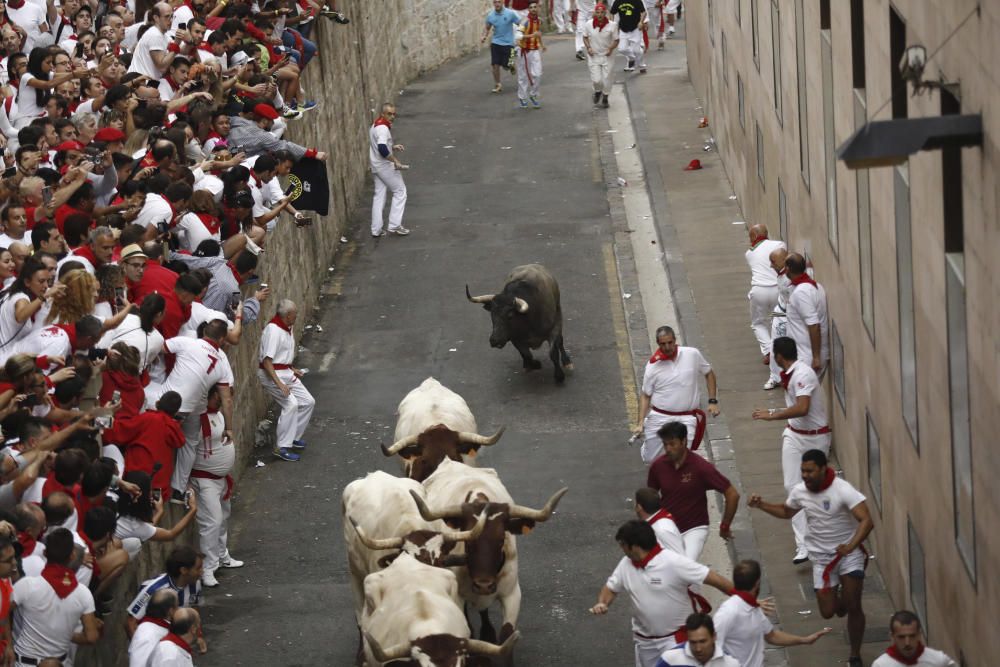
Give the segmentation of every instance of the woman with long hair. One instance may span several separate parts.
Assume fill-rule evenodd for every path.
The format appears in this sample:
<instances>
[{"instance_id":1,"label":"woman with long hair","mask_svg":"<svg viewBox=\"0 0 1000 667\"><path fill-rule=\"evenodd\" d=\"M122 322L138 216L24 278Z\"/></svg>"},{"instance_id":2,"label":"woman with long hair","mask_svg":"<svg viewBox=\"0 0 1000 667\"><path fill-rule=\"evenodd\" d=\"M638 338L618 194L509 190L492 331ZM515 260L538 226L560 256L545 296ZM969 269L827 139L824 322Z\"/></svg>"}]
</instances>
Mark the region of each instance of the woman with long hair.
<instances>
[{"instance_id":1,"label":"woman with long hair","mask_svg":"<svg viewBox=\"0 0 1000 667\"><path fill-rule=\"evenodd\" d=\"M102 374L102 381L99 397L100 406L111 402L114 392L118 390L121 400L121 407L116 414L117 419L132 417L140 413L145 402L145 395L141 379L140 355L138 350L124 342L117 342L112 345L109 351L108 359Z\"/></svg>"},{"instance_id":2,"label":"woman with long hair","mask_svg":"<svg viewBox=\"0 0 1000 667\"><path fill-rule=\"evenodd\" d=\"M137 312L130 310L120 324L113 330L107 332L98 343L98 347L107 348L119 342L132 346L139 352L140 361L139 366L144 387L149 384L148 370L163 349L164 338L155 328L163 318L166 307L165 298L158 293L148 294L142 301Z\"/></svg>"},{"instance_id":3,"label":"woman with long hair","mask_svg":"<svg viewBox=\"0 0 1000 667\"><path fill-rule=\"evenodd\" d=\"M39 370L39 358L34 355L21 353L17 353L10 356L0 370L0 410L5 410L10 406L13 399L18 396L26 396L33 391L32 385ZM66 369L62 369L52 376L54 383L71 377L76 374ZM66 361L61 357L49 357L45 359L50 363L62 364Z\"/></svg>"},{"instance_id":4,"label":"woman with long hair","mask_svg":"<svg viewBox=\"0 0 1000 667\"><path fill-rule=\"evenodd\" d=\"M11 285L16 280L15 269L16 265L13 256L7 248L0 248L0 289L5 289Z\"/></svg>"},{"instance_id":5,"label":"woman with long hair","mask_svg":"<svg viewBox=\"0 0 1000 667\"><path fill-rule=\"evenodd\" d=\"M46 47L36 47L29 53L27 70L21 77L18 83L18 116L12 120L15 127L20 129L26 126L35 118L45 115L46 106L52 89L66 81L83 78L89 75L89 70L83 69L52 75L54 55Z\"/></svg>"},{"instance_id":6,"label":"woman with long hair","mask_svg":"<svg viewBox=\"0 0 1000 667\"><path fill-rule=\"evenodd\" d=\"M17 279L7 289L0 293L0 361L4 361L13 349L15 343L25 337L36 328L43 326L52 300L65 292L66 286L62 284L49 285L50 271L39 259L29 255L25 260Z\"/></svg>"},{"instance_id":7,"label":"woman with long hair","mask_svg":"<svg viewBox=\"0 0 1000 667\"><path fill-rule=\"evenodd\" d=\"M93 313L99 286L97 279L85 270L81 269L75 269L62 276L58 281L67 287L62 294L53 298L51 308L45 321L51 323L71 324L85 316Z\"/></svg>"},{"instance_id":8,"label":"woman with long hair","mask_svg":"<svg viewBox=\"0 0 1000 667\"><path fill-rule=\"evenodd\" d=\"M135 537L144 543L150 540L157 542L171 542L183 532L195 517L197 510L197 504L194 494L190 494L189 508L186 514L169 530L156 526L164 513L162 496L154 499L151 492L151 478L148 473L134 470L123 474L122 479L139 487L140 493L136 499L128 494L121 494L118 504L119 516L115 531L115 537L120 539Z\"/></svg>"},{"instance_id":9,"label":"woman with long hair","mask_svg":"<svg viewBox=\"0 0 1000 667\"><path fill-rule=\"evenodd\" d=\"M97 297L93 314L103 320L112 317L125 307L127 301L123 268L117 264L105 263L96 268L96 278L99 284ZM0 253L0 264L2 264L2 253Z\"/></svg>"}]
</instances>

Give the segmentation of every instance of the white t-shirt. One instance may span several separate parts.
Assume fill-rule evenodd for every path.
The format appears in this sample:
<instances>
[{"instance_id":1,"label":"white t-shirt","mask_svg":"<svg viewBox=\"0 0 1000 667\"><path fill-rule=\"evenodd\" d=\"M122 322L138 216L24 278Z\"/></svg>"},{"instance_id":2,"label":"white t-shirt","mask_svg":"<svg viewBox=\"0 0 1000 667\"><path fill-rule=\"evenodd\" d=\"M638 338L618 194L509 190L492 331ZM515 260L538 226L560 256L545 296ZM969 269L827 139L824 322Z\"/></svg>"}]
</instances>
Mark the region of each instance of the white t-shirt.
<instances>
[{"instance_id":1,"label":"white t-shirt","mask_svg":"<svg viewBox=\"0 0 1000 667\"><path fill-rule=\"evenodd\" d=\"M180 238L181 246L185 249L192 252L197 249L201 242L209 239L213 239L221 242L221 233L217 232L213 234L198 217L196 213L192 212L187 212L180 220L175 228Z\"/></svg>"},{"instance_id":2,"label":"white t-shirt","mask_svg":"<svg viewBox=\"0 0 1000 667\"><path fill-rule=\"evenodd\" d=\"M643 377L642 392L651 398L651 406L671 412L685 412L699 407L701 378L712 369L699 350L692 347L678 347L675 361L663 360L653 363L647 362Z\"/></svg>"},{"instance_id":3,"label":"white t-shirt","mask_svg":"<svg viewBox=\"0 0 1000 667\"><path fill-rule=\"evenodd\" d=\"M15 318L15 304L20 301L31 301L32 297L22 292L16 294L4 299L0 305L0 362L5 362L8 357L14 353L16 343L29 335L35 328L44 326L44 316L42 310L27 319L22 323L18 323Z\"/></svg>"},{"instance_id":4,"label":"white t-shirt","mask_svg":"<svg viewBox=\"0 0 1000 667\"><path fill-rule=\"evenodd\" d=\"M594 27L593 21L589 20L584 25L583 32L583 36L589 40L590 48L594 51L594 56L588 56L596 62L604 62L608 57L606 54L614 42L619 39L619 29L618 24L614 21L609 21L607 25L600 29Z\"/></svg>"},{"instance_id":5,"label":"white t-shirt","mask_svg":"<svg viewBox=\"0 0 1000 667\"><path fill-rule=\"evenodd\" d=\"M812 493L802 481L792 488L785 503L788 507L804 512L809 530L805 536L805 544L810 554L825 555L834 554L838 546L849 542L855 533L858 523L851 512L857 505L866 500L865 496L846 481L837 477L828 488L818 493Z\"/></svg>"},{"instance_id":6,"label":"white t-shirt","mask_svg":"<svg viewBox=\"0 0 1000 667\"><path fill-rule=\"evenodd\" d=\"M42 34L41 27L48 26L45 7L30 1L25 3L19 8L7 7L7 15L11 22L22 28L26 34L26 39L22 50L24 54L29 54Z\"/></svg>"},{"instance_id":7,"label":"white t-shirt","mask_svg":"<svg viewBox=\"0 0 1000 667\"><path fill-rule=\"evenodd\" d=\"M221 202L224 184L218 176L210 173L204 173L202 177L195 182L193 190L205 190L212 193L214 199L217 203ZM208 142L212 139L206 140L206 151L210 155L210 151L207 147Z\"/></svg>"},{"instance_id":8,"label":"white t-shirt","mask_svg":"<svg viewBox=\"0 0 1000 667\"><path fill-rule=\"evenodd\" d=\"M946 654L939 650L928 647L925 647L922 653L915 664L918 667L956 667L955 661ZM887 654L883 654L872 663L871 667L903 667L907 663L902 663Z\"/></svg>"},{"instance_id":9,"label":"white t-shirt","mask_svg":"<svg viewBox=\"0 0 1000 667\"><path fill-rule=\"evenodd\" d=\"M141 327L141 319L137 314L129 313L118 327L104 334L97 346L103 348L108 348L119 342L123 342L137 349L140 356L140 370L148 369L161 352L164 342L163 336L155 328L147 334Z\"/></svg>"},{"instance_id":10,"label":"white t-shirt","mask_svg":"<svg viewBox=\"0 0 1000 667\"><path fill-rule=\"evenodd\" d=\"M632 604L632 626L633 632L650 637L662 637L673 633L683 626L687 617L691 612L691 603L688 593L688 586L702 583L709 574L709 568L679 554L663 549L646 564L645 568L636 567L629 558L623 557L606 583L607 588L617 594L628 593Z\"/></svg>"},{"instance_id":11,"label":"white t-shirt","mask_svg":"<svg viewBox=\"0 0 1000 667\"><path fill-rule=\"evenodd\" d=\"M157 51L164 52L168 51L168 40L166 34L162 32L155 25L147 29L135 47L128 72L138 72L149 77L154 80L162 79L163 73L156 65L150 53Z\"/></svg>"},{"instance_id":12,"label":"white t-shirt","mask_svg":"<svg viewBox=\"0 0 1000 667\"><path fill-rule=\"evenodd\" d=\"M172 207L163 196L155 193L148 193L145 198L143 206L133 223L147 227L151 226L155 227L159 223L165 222L169 224L172 220L174 213Z\"/></svg>"},{"instance_id":13,"label":"white t-shirt","mask_svg":"<svg viewBox=\"0 0 1000 667\"><path fill-rule=\"evenodd\" d=\"M210 430L208 438L202 436L198 443L196 457L194 463L194 469L200 470L222 477L230 474L235 462L235 447L232 441L225 439L225 420L221 412L207 413Z\"/></svg>"},{"instance_id":14,"label":"white t-shirt","mask_svg":"<svg viewBox=\"0 0 1000 667\"><path fill-rule=\"evenodd\" d=\"M10 120L15 123L17 120L25 118L32 119L43 116L45 112L44 108L38 106L37 99L36 89L28 85L28 81L38 78L29 72L25 72L22 76L19 83L17 99L18 102L17 115Z\"/></svg>"},{"instance_id":15,"label":"white t-shirt","mask_svg":"<svg viewBox=\"0 0 1000 667\"><path fill-rule=\"evenodd\" d=\"M661 509L649 517L647 521L652 527L659 543L663 548L685 556L685 551L681 534L673 518L666 510Z\"/></svg>"},{"instance_id":16,"label":"white t-shirt","mask_svg":"<svg viewBox=\"0 0 1000 667\"><path fill-rule=\"evenodd\" d=\"M775 628L759 607L753 607L737 595L733 595L720 605L713 615L717 637L717 645L721 646L724 652L736 658L742 667L763 667L765 642L764 637Z\"/></svg>"},{"instance_id":17,"label":"white t-shirt","mask_svg":"<svg viewBox=\"0 0 1000 667\"><path fill-rule=\"evenodd\" d=\"M156 527L151 523L136 518L131 516L119 515L114 534L116 538L123 539L131 537L137 538L144 543L149 540L156 534Z\"/></svg>"},{"instance_id":18,"label":"white t-shirt","mask_svg":"<svg viewBox=\"0 0 1000 667\"><path fill-rule=\"evenodd\" d=\"M204 339L194 339L183 336L178 336L164 342L164 350L175 355L175 364L163 387L163 391L177 391L182 398L181 413L198 414L205 412L208 391L214 384L233 385L234 378L228 358L223 352Z\"/></svg>"},{"instance_id":19,"label":"white t-shirt","mask_svg":"<svg viewBox=\"0 0 1000 667\"><path fill-rule=\"evenodd\" d=\"M785 394L786 407L790 407L794 405L798 397L806 395L810 396L809 410L806 416L789 419L787 423L795 429L807 431L817 430L829 425L827 416L825 398L822 386L817 375L810 365L798 359L789 368L787 372L791 374Z\"/></svg>"},{"instance_id":20,"label":"white t-shirt","mask_svg":"<svg viewBox=\"0 0 1000 667\"><path fill-rule=\"evenodd\" d=\"M149 659L149 667L186 667L193 666L193 660L190 652L170 641L160 640L152 652Z\"/></svg>"},{"instance_id":21,"label":"white t-shirt","mask_svg":"<svg viewBox=\"0 0 1000 667\"><path fill-rule=\"evenodd\" d=\"M785 248L785 244L777 240L763 239L746 251L745 257L751 271L751 286L773 287L777 285L777 273L770 264L770 253L779 248Z\"/></svg>"},{"instance_id":22,"label":"white t-shirt","mask_svg":"<svg viewBox=\"0 0 1000 667\"><path fill-rule=\"evenodd\" d=\"M27 353L36 355L55 356L62 356L70 364L73 351L69 336L63 329L55 325L49 325L42 328L36 328L28 335L13 344L14 353Z\"/></svg>"},{"instance_id":23,"label":"white t-shirt","mask_svg":"<svg viewBox=\"0 0 1000 667\"><path fill-rule=\"evenodd\" d=\"M707 662L703 663L692 655L689 645L685 644L681 646L664 651L660 658L661 662L672 667L741 667L740 663L733 657L723 653L721 646L717 641L715 654Z\"/></svg>"},{"instance_id":24,"label":"white t-shirt","mask_svg":"<svg viewBox=\"0 0 1000 667\"><path fill-rule=\"evenodd\" d=\"M820 359L825 362L829 357L829 338L826 294L821 286L814 287L806 282L793 287L788 300L787 311L787 335L795 341L799 359L811 363L813 353L809 334L808 325L820 325L821 341Z\"/></svg>"},{"instance_id":25,"label":"white t-shirt","mask_svg":"<svg viewBox=\"0 0 1000 667\"><path fill-rule=\"evenodd\" d=\"M129 52L133 51L139 39L138 34L144 23L143 21L138 20L137 16L137 20L131 25L125 28L121 46ZM134 12L134 6L129 9ZM134 5L134 2L130 2L129 4Z\"/></svg>"},{"instance_id":26,"label":"white t-shirt","mask_svg":"<svg viewBox=\"0 0 1000 667\"><path fill-rule=\"evenodd\" d=\"M217 319L227 322L229 331L235 327L234 323L228 319L225 313L210 308L199 302L192 302L191 307L191 316L183 323L178 332L178 336L185 336L191 338L197 338L197 329L202 323L211 321Z\"/></svg>"},{"instance_id":27,"label":"white t-shirt","mask_svg":"<svg viewBox=\"0 0 1000 667\"><path fill-rule=\"evenodd\" d=\"M370 142L370 163L372 170L388 166L392 166L393 162L379 153L378 148L379 144L383 144L388 147L391 156L393 149L393 142L390 127L384 124L373 124L370 128L369 134Z\"/></svg>"},{"instance_id":28,"label":"white t-shirt","mask_svg":"<svg viewBox=\"0 0 1000 667\"><path fill-rule=\"evenodd\" d=\"M182 5L175 7L174 10L171 28L171 32L175 32L178 30L181 23L187 24L189 22L194 18L194 15L190 5L182 4Z\"/></svg>"},{"instance_id":29,"label":"white t-shirt","mask_svg":"<svg viewBox=\"0 0 1000 667\"><path fill-rule=\"evenodd\" d=\"M268 323L262 334L258 357L259 363L269 357L273 364L291 364L294 360L296 349L294 338L291 333L284 330L276 324Z\"/></svg>"},{"instance_id":30,"label":"white t-shirt","mask_svg":"<svg viewBox=\"0 0 1000 667\"><path fill-rule=\"evenodd\" d=\"M129 667L147 667L150 656L162 638L168 633L168 629L152 622L147 621L139 624L129 644Z\"/></svg>"},{"instance_id":31,"label":"white t-shirt","mask_svg":"<svg viewBox=\"0 0 1000 667\"><path fill-rule=\"evenodd\" d=\"M72 637L83 615L95 613L94 598L85 585L79 584L66 598L60 598L49 583L41 577L25 577L14 585L12 600L15 605L13 631L15 652L21 656L39 659L67 654L72 645Z\"/></svg>"}]
</instances>

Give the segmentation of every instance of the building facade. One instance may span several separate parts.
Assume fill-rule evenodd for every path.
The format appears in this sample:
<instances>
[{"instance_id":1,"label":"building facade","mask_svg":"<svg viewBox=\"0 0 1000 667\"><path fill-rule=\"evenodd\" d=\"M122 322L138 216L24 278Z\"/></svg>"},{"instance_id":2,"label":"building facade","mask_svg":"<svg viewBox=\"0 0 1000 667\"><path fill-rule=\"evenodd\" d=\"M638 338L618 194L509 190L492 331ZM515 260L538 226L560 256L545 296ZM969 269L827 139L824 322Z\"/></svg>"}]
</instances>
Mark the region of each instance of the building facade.
<instances>
[{"instance_id":1,"label":"building facade","mask_svg":"<svg viewBox=\"0 0 1000 667\"><path fill-rule=\"evenodd\" d=\"M881 571L896 606L913 608L923 620L931 642L971 665L993 665L1000 650L1000 633L988 630L989 620L1000 617L1000 580L991 569L1000 562L1000 494L992 488L1000 472L1000 456L991 455L992 440L1000 431L1000 279L1000 225L996 214L1000 189L1000 3L969 0L700 0L686 3L688 72L705 105L720 154L748 222L764 222L793 249L807 254L827 291L831 330L830 410L836 451L848 479L868 495L876 526L873 538ZM918 152L900 166L851 171L837 157L837 149L867 121L956 114L982 114L982 147ZM957 85L916 95L897 69L906 46L925 45L929 57L924 77Z\"/></svg>"}]
</instances>

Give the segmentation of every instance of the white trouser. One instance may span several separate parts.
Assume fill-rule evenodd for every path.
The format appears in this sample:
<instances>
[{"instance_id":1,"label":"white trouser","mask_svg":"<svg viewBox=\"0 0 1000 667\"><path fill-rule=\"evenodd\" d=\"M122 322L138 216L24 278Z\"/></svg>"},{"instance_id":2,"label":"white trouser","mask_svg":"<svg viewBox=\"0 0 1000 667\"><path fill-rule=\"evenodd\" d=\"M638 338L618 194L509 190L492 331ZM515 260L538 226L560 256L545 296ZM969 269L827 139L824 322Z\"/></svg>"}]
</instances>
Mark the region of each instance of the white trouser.
<instances>
[{"instance_id":1,"label":"white trouser","mask_svg":"<svg viewBox=\"0 0 1000 667\"><path fill-rule=\"evenodd\" d=\"M639 638L633 635L635 647L635 663L636 667L656 667L661 655L666 651L678 647L673 635L664 638L650 639Z\"/></svg>"},{"instance_id":2,"label":"white trouser","mask_svg":"<svg viewBox=\"0 0 1000 667\"><path fill-rule=\"evenodd\" d=\"M642 68L646 67L644 58L645 48L642 29L637 29L630 32L621 32L620 35L618 51L628 59L635 61L635 66Z\"/></svg>"},{"instance_id":3,"label":"white trouser","mask_svg":"<svg viewBox=\"0 0 1000 667\"><path fill-rule=\"evenodd\" d=\"M790 492L792 488L802 481L801 473L802 455L812 449L818 449L828 455L831 442L831 434L804 435L796 433L786 426L782 435L782 451L781 456L783 477L783 481L786 492ZM808 529L805 512L800 511L791 519L797 551L805 551L804 537L808 533Z\"/></svg>"},{"instance_id":4,"label":"white trouser","mask_svg":"<svg viewBox=\"0 0 1000 667\"><path fill-rule=\"evenodd\" d=\"M210 573L215 571L227 550L227 542L228 522L231 510L230 500L222 498L227 494L227 483L225 479L215 479L192 477L191 483L196 495L198 507L197 516L200 538L200 549L204 556L204 571Z\"/></svg>"},{"instance_id":5,"label":"white trouser","mask_svg":"<svg viewBox=\"0 0 1000 667\"><path fill-rule=\"evenodd\" d=\"M185 445L176 451L175 464L171 480L171 488L183 493L187 488L191 472L196 458L198 446L202 438L200 415L191 413L185 416L181 424L185 439Z\"/></svg>"},{"instance_id":6,"label":"white trouser","mask_svg":"<svg viewBox=\"0 0 1000 667\"><path fill-rule=\"evenodd\" d=\"M542 67L541 52L537 49L524 51L518 48L517 65L518 99L523 100L538 96L540 81L542 74Z\"/></svg>"},{"instance_id":7,"label":"white trouser","mask_svg":"<svg viewBox=\"0 0 1000 667\"><path fill-rule=\"evenodd\" d=\"M392 196L388 228L393 231L401 227L403 215L407 198L407 190L401 172L391 163L372 168L374 179L374 192L372 208L371 234L381 234L383 226L383 212L387 191L391 192Z\"/></svg>"},{"instance_id":8,"label":"white trouser","mask_svg":"<svg viewBox=\"0 0 1000 667\"><path fill-rule=\"evenodd\" d=\"M661 22L665 21L661 7L646 7L648 24L647 25L647 35L650 43L662 39L665 28L661 32Z\"/></svg>"},{"instance_id":9,"label":"white trouser","mask_svg":"<svg viewBox=\"0 0 1000 667\"><path fill-rule=\"evenodd\" d=\"M688 448L692 446L697 422L696 417L687 415L681 416L675 416L665 415L651 409L643 422L644 440L640 452L643 462L648 465L664 453L663 444L657 433L664 425L670 422L681 422L687 427Z\"/></svg>"},{"instance_id":10,"label":"white trouser","mask_svg":"<svg viewBox=\"0 0 1000 667\"><path fill-rule=\"evenodd\" d=\"M281 413L277 425L276 448L291 448L294 440L301 440L309 423L315 404L315 400L311 394L291 370L284 369L275 371L279 378L290 390L289 396L285 396L277 386L271 380L263 370L258 370L258 376L265 391L274 399L281 409Z\"/></svg>"},{"instance_id":11,"label":"white trouser","mask_svg":"<svg viewBox=\"0 0 1000 667\"><path fill-rule=\"evenodd\" d=\"M676 15L681 4L681 0L666 0L665 13L669 15L671 14Z\"/></svg>"},{"instance_id":12,"label":"white trouser","mask_svg":"<svg viewBox=\"0 0 1000 667\"><path fill-rule=\"evenodd\" d=\"M586 9L578 6L577 11L577 17L575 39L575 49L577 52L584 51L584 44L583 37L585 26L592 21L592 9Z\"/></svg>"},{"instance_id":13,"label":"white trouser","mask_svg":"<svg viewBox=\"0 0 1000 667\"><path fill-rule=\"evenodd\" d=\"M681 534L685 555L692 560L698 562L708 535L709 526L699 526L689 529ZM701 594L701 584L693 584L688 587L690 592L697 594Z\"/></svg>"},{"instance_id":14,"label":"white trouser","mask_svg":"<svg viewBox=\"0 0 1000 667\"><path fill-rule=\"evenodd\" d=\"M604 95L609 95L611 91L612 81L612 69L613 59L602 54L601 55L591 56L588 59L588 65L593 88L595 92L600 92Z\"/></svg>"},{"instance_id":15,"label":"white trouser","mask_svg":"<svg viewBox=\"0 0 1000 667\"><path fill-rule=\"evenodd\" d=\"M772 314L770 332L772 341L777 338L786 336L787 326L787 319L785 315ZM775 382L780 382L780 374L782 370L776 361L773 352L769 360L770 374L770 379Z\"/></svg>"},{"instance_id":16,"label":"white trouser","mask_svg":"<svg viewBox=\"0 0 1000 667\"><path fill-rule=\"evenodd\" d=\"M762 357L770 354L772 341L770 328L770 318L778 302L778 287L752 286L748 296L750 304L751 327L759 345Z\"/></svg>"},{"instance_id":17,"label":"white trouser","mask_svg":"<svg viewBox=\"0 0 1000 667\"><path fill-rule=\"evenodd\" d=\"M552 19L559 33L563 33L567 31L570 23L570 0L550 0L551 14Z\"/></svg>"}]
</instances>

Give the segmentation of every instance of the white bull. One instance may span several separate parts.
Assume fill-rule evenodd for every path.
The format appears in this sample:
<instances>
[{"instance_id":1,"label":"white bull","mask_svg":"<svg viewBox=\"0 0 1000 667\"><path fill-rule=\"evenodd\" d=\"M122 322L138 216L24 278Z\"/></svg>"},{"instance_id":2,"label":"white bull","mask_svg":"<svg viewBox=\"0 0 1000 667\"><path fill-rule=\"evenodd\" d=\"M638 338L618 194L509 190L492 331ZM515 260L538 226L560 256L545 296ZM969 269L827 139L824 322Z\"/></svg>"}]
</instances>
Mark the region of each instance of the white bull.
<instances>
[{"instance_id":1,"label":"white bull","mask_svg":"<svg viewBox=\"0 0 1000 667\"><path fill-rule=\"evenodd\" d=\"M370 575L364 579L364 611L362 619L365 665L375 667L394 660L411 660L421 667L465 667L468 657L478 655L493 657L508 655L519 635L515 632L503 646L471 639L468 624L461 606L456 577L450 570L426 565L404 553L385 569Z\"/></svg>"}]
</instances>

